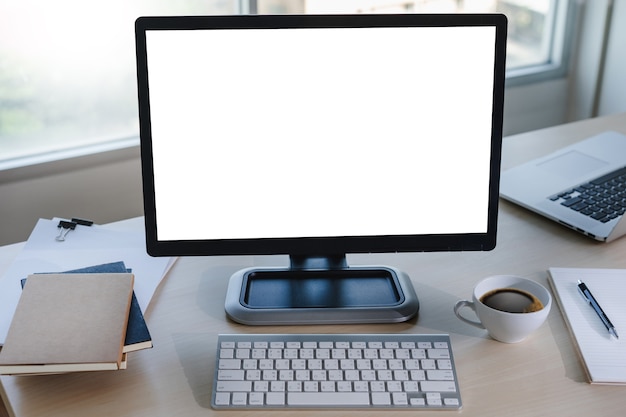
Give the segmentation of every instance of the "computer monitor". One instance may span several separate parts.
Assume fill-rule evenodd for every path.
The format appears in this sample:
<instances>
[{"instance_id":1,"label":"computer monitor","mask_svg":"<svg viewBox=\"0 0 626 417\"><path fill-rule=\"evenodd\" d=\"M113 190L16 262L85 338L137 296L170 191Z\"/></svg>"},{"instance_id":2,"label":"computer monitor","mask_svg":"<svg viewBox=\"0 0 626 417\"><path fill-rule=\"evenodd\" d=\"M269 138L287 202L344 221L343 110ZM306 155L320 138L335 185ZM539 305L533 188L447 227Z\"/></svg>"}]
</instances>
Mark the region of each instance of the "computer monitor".
<instances>
[{"instance_id":1,"label":"computer monitor","mask_svg":"<svg viewBox=\"0 0 626 417\"><path fill-rule=\"evenodd\" d=\"M394 322L412 318L420 307L409 277L392 266L366 267L348 266L346 253L367 253L490 250L495 247L502 129L507 19L502 15L418 15L360 15L264 15L180 17L141 17L136 22L138 90L147 251L154 256L255 255L287 254L292 263L269 270L247 269L232 276L225 305L229 317L246 324L268 324L322 322Z\"/></svg>"}]
</instances>

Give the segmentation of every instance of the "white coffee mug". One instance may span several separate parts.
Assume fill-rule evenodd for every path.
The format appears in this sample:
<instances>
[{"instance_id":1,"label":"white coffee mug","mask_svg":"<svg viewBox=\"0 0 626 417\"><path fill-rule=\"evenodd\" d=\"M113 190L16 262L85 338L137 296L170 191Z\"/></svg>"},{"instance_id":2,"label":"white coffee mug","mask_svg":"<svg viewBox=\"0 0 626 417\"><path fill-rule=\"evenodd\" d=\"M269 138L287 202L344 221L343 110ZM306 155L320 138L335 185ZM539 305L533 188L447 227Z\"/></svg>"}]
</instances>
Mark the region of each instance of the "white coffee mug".
<instances>
[{"instance_id":1,"label":"white coffee mug","mask_svg":"<svg viewBox=\"0 0 626 417\"><path fill-rule=\"evenodd\" d=\"M491 337L499 341L507 343L516 343L522 341L530 334L541 326L546 319L551 308L552 298L549 291L543 286L533 280L511 275L498 275L483 279L474 288L472 300L459 300L454 307L454 313L461 320L466 323L479 328L486 329ZM530 294L533 300L541 302L537 311L527 312L510 312L488 306L481 299L486 295L493 294L496 290L502 290L496 292L516 292ZM474 311L479 321L472 320L461 315L460 311L464 307L468 307Z\"/></svg>"}]
</instances>

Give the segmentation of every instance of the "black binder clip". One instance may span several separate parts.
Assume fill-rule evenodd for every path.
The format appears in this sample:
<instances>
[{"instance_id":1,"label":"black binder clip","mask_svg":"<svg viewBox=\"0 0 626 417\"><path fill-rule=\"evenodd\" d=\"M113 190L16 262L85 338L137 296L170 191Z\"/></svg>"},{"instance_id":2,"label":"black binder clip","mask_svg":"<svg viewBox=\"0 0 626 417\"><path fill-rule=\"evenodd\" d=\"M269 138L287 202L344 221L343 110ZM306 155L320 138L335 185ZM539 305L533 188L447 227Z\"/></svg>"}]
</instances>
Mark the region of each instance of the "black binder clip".
<instances>
[{"instance_id":1,"label":"black binder clip","mask_svg":"<svg viewBox=\"0 0 626 417\"><path fill-rule=\"evenodd\" d=\"M61 242L65 241L65 238L68 233L76 228L77 224L77 223L69 221L61 220L58 225L59 233L56 237L55 240Z\"/></svg>"},{"instance_id":2,"label":"black binder clip","mask_svg":"<svg viewBox=\"0 0 626 417\"><path fill-rule=\"evenodd\" d=\"M87 219L77 218L72 218L71 221L72 223L76 223L77 225L86 226L91 226L95 223L92 221Z\"/></svg>"}]
</instances>

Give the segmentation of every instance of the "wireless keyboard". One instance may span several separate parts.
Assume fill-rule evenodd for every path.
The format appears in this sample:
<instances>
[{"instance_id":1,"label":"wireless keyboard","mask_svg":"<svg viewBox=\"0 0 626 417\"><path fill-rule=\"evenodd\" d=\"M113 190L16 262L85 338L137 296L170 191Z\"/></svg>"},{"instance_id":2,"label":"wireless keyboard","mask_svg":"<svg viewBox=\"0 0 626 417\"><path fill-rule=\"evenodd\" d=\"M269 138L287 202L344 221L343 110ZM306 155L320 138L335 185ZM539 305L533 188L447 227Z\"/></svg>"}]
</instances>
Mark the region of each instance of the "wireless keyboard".
<instances>
[{"instance_id":1,"label":"wireless keyboard","mask_svg":"<svg viewBox=\"0 0 626 417\"><path fill-rule=\"evenodd\" d=\"M219 335L211 407L218 409L265 408L269 409L310 408L355 408L460 409L462 405L449 335L381 334L240 334L236 335Z\"/></svg>"}]
</instances>

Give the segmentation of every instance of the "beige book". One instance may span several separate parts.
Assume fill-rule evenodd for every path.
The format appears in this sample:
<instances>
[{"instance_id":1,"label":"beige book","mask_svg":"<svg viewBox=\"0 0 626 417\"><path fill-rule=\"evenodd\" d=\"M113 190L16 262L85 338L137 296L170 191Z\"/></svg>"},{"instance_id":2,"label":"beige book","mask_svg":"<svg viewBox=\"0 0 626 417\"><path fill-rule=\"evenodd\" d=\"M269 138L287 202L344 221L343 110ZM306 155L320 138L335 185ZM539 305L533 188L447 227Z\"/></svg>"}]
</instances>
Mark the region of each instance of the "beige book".
<instances>
[{"instance_id":1,"label":"beige book","mask_svg":"<svg viewBox=\"0 0 626 417\"><path fill-rule=\"evenodd\" d=\"M19 301L3 347L0 353L0 374L30 374L123 369L123 349L133 288L134 276L128 273L89 274L54 274L32 275L28 277Z\"/></svg>"}]
</instances>

